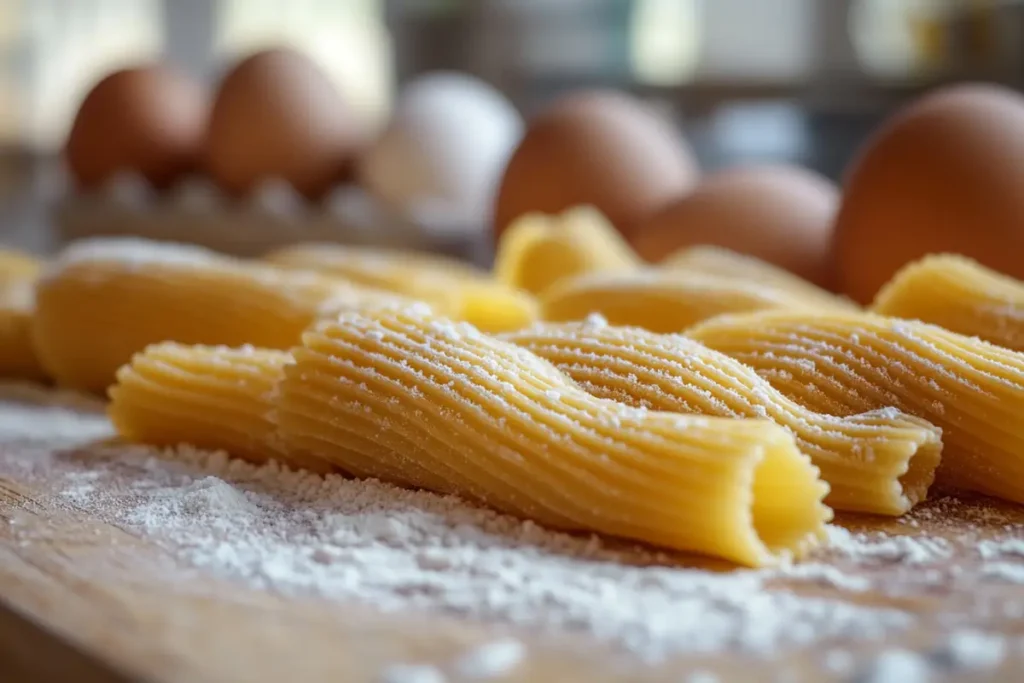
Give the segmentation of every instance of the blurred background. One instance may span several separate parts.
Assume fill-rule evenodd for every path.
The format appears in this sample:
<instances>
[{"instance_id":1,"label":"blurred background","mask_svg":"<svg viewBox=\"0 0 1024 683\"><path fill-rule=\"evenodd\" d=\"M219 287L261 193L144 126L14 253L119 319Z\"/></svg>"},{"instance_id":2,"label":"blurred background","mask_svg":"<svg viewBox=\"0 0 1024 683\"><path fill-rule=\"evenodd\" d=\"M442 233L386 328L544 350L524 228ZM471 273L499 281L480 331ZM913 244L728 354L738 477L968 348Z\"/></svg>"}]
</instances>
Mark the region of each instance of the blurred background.
<instances>
[{"instance_id":1,"label":"blurred background","mask_svg":"<svg viewBox=\"0 0 1024 683\"><path fill-rule=\"evenodd\" d=\"M706 170L742 161L793 161L836 179L869 130L897 106L937 83L973 78L1024 87L1024 2L989 0L281 0L0 0L0 240L39 252L52 247L54 206L68 191L59 156L80 101L100 77L124 65L163 59L212 87L235 61L258 48L283 44L300 48L331 77L357 117L369 128L383 126L400 86L419 74L440 69L466 71L498 88L526 118L558 93L582 86L610 86L630 91L662 108L680 127Z\"/></svg>"}]
</instances>

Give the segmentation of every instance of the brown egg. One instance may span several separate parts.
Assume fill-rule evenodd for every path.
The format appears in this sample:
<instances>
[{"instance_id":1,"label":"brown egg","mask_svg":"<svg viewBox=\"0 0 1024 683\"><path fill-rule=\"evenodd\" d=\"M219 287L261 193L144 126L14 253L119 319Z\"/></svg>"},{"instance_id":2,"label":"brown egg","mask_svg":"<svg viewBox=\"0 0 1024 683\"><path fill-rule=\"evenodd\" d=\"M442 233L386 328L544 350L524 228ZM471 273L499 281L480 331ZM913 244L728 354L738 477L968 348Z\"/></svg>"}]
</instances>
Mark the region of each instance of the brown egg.
<instances>
[{"instance_id":1,"label":"brown egg","mask_svg":"<svg viewBox=\"0 0 1024 683\"><path fill-rule=\"evenodd\" d=\"M336 87L317 65L301 54L287 49L276 49L256 53L241 62L223 79L211 113L207 137L206 164L212 179L231 195L245 195L267 179L285 180L298 192L312 199L321 197L350 170L358 139L356 122Z\"/></svg>"},{"instance_id":2,"label":"brown egg","mask_svg":"<svg viewBox=\"0 0 1024 683\"><path fill-rule=\"evenodd\" d=\"M498 235L514 220L525 213L536 212L555 214L579 205L596 206L622 233L627 234L666 203L686 192L696 180L698 171L690 149L672 126L640 102L627 95L608 91L586 91L564 97L532 120L504 172L495 209L495 230Z\"/></svg>"},{"instance_id":3,"label":"brown egg","mask_svg":"<svg viewBox=\"0 0 1024 683\"><path fill-rule=\"evenodd\" d=\"M884 126L870 141L848 175L836 227L834 247L840 291L865 304L901 266L928 253L949 252L967 255L987 266L1019 278L1024 278L1024 119L1024 98L1014 92L989 85L963 85L943 89L907 107Z\"/></svg>"},{"instance_id":4,"label":"brown egg","mask_svg":"<svg viewBox=\"0 0 1024 683\"><path fill-rule=\"evenodd\" d=\"M706 177L693 192L667 206L639 228L631 241L638 253L649 261L659 261L680 248L698 245L714 245L754 256L784 268L816 284L828 287L831 283L830 245L832 224L838 202L838 191L829 180L811 171L800 168L780 165L728 169Z\"/></svg>"},{"instance_id":5,"label":"brown egg","mask_svg":"<svg viewBox=\"0 0 1024 683\"><path fill-rule=\"evenodd\" d=\"M137 171L157 188L164 188L197 167L200 159L208 106L207 94L202 87L182 74L165 66L152 65L118 71L107 76L94 86L83 101L76 115L65 148L66 163L77 185L84 189L94 189L119 171Z\"/></svg>"}]
</instances>

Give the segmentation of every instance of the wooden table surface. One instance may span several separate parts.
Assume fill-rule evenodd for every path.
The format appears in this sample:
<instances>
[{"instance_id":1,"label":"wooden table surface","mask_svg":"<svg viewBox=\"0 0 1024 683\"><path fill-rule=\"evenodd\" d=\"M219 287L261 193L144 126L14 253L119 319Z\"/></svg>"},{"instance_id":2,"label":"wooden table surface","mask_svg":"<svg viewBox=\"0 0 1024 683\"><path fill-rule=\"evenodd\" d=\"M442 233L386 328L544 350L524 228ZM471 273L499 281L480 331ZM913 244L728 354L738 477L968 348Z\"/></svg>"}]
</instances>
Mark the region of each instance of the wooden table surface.
<instances>
[{"instance_id":1,"label":"wooden table surface","mask_svg":"<svg viewBox=\"0 0 1024 683\"><path fill-rule=\"evenodd\" d=\"M388 667L401 662L445 667L472 647L511 633L528 647L528 657L500 681L685 681L692 670L714 672L720 680L796 681L805 680L865 681L871 678L832 675L823 664L820 647L780 653L766 662L724 653L717 657L677 658L653 667L579 636L551 637L428 615L380 614L370 608L315 599L287 597L221 579L190 566L147 539L101 521L70 505L55 505L46 480L27 482L0 472L0 681L69 681L82 682L160 681L272 683L318 681L379 681ZM960 580L917 592L903 589L908 567L875 564L863 570L873 589L854 593L815 583L781 581L777 590L808 592L863 604L894 605L915 615L916 626L888 641L850 644L859 662L868 662L886 647L928 650L954 627L966 625L1008 636L1009 645L1000 666L983 671L949 671L931 680L1020 680L1024 665L1024 611L994 609L1000 605L1024 605L1024 583ZM1024 530L1024 509L992 503L967 505L962 516L941 506L918 516L913 524L857 518L841 520L853 530L878 529L948 538L954 552L943 568L960 567L962 576L978 573L981 561L974 547L978 539ZM839 558L830 561L849 575L854 560Z\"/></svg>"}]
</instances>

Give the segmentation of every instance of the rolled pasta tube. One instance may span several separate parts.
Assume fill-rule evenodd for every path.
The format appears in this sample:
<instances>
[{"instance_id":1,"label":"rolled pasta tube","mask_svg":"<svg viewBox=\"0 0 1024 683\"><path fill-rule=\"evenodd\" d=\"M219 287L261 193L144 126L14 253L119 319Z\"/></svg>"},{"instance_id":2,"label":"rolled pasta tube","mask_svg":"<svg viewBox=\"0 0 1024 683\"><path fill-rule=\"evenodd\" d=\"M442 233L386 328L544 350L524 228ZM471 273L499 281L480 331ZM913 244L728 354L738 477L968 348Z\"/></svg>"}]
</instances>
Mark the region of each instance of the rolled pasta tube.
<instances>
[{"instance_id":1,"label":"rolled pasta tube","mask_svg":"<svg viewBox=\"0 0 1024 683\"><path fill-rule=\"evenodd\" d=\"M63 386L100 393L112 383L117 369L150 344L165 341L233 346L249 345L284 350L298 342L302 331L324 311L332 309L341 297L356 295L353 287L313 273L291 272L223 257L197 247L115 239L93 241L70 248L39 281L36 288L36 309L32 324L33 343L44 368Z\"/></svg>"},{"instance_id":2,"label":"rolled pasta tube","mask_svg":"<svg viewBox=\"0 0 1024 683\"><path fill-rule=\"evenodd\" d=\"M31 338L31 324L34 308L34 288L37 277L43 266L42 262L29 255L14 251L0 250L0 378L44 381L47 377L33 346Z\"/></svg>"},{"instance_id":3,"label":"rolled pasta tube","mask_svg":"<svg viewBox=\"0 0 1024 683\"><path fill-rule=\"evenodd\" d=\"M401 472L411 462L443 479L437 489L465 496L553 527L594 531L717 556L753 566L804 553L819 540L831 512L821 501L828 489L787 431L765 420L726 420L648 411L593 397L552 366L524 349L482 334L468 324L451 322L422 305L409 308L346 313L334 321L322 321L305 333L279 387L278 422L287 444L308 447L315 438L319 454L342 467L360 470L372 461Z\"/></svg>"},{"instance_id":4,"label":"rolled pasta tube","mask_svg":"<svg viewBox=\"0 0 1024 683\"><path fill-rule=\"evenodd\" d=\"M768 418L790 431L832 490L824 501L835 509L890 515L901 515L925 498L941 457L941 431L924 420L892 410L841 418L814 412L786 398L744 364L680 335L660 335L636 328L616 327L592 323L543 324L502 337L548 360L593 395L655 410L723 417Z\"/></svg>"},{"instance_id":5,"label":"rolled pasta tube","mask_svg":"<svg viewBox=\"0 0 1024 683\"><path fill-rule=\"evenodd\" d=\"M492 278L490 274L461 261L440 256L392 250L316 243L303 243L272 252L264 257L267 262L280 267L305 269L345 280L357 285L395 293L409 299L425 301L437 310L457 319L468 321L486 332L498 332L518 329L535 321L538 315L537 303L529 293L508 286Z\"/></svg>"},{"instance_id":6,"label":"rolled pasta tube","mask_svg":"<svg viewBox=\"0 0 1024 683\"><path fill-rule=\"evenodd\" d=\"M736 279L700 274L673 273L651 269L626 273L596 273L568 279L547 291L540 301L542 320L554 322L579 321L596 312L613 325L634 326L662 333L677 333L705 319L726 313L778 308L805 308L812 304L792 294Z\"/></svg>"},{"instance_id":7,"label":"rolled pasta tube","mask_svg":"<svg viewBox=\"0 0 1024 683\"><path fill-rule=\"evenodd\" d=\"M497 278L508 285L536 294L542 293L558 282L566 278L590 272L627 271L634 270L641 265L641 260L609 221L593 207L582 206L554 215L534 213L524 215L512 223L502 234L497 246L494 269Z\"/></svg>"},{"instance_id":8,"label":"rolled pasta tube","mask_svg":"<svg viewBox=\"0 0 1024 683\"><path fill-rule=\"evenodd\" d=\"M905 266L880 290L871 309L882 315L925 321L967 336L975 336L995 344L1017 351L1024 351L1024 283L987 268L968 258L957 255L944 254L927 257Z\"/></svg>"},{"instance_id":9,"label":"rolled pasta tube","mask_svg":"<svg viewBox=\"0 0 1024 683\"><path fill-rule=\"evenodd\" d=\"M743 280L790 293L823 306L855 309L859 308L856 303L832 293L784 269L757 258L720 247L709 245L699 245L678 250L658 264L660 268L670 271L689 273L698 273L710 276Z\"/></svg>"},{"instance_id":10,"label":"rolled pasta tube","mask_svg":"<svg viewBox=\"0 0 1024 683\"><path fill-rule=\"evenodd\" d=\"M257 463L274 460L319 472L332 471L330 465L323 460L303 454L288 453L279 438L273 416L275 388L291 358L289 352L248 347L193 346L169 342L149 346L118 371L116 384L110 388L109 417L122 438L131 442L160 446L187 444L203 449L224 450L232 455Z\"/></svg>"},{"instance_id":11,"label":"rolled pasta tube","mask_svg":"<svg viewBox=\"0 0 1024 683\"><path fill-rule=\"evenodd\" d=\"M849 415L890 406L926 419L942 429L944 449L935 485L976 492L1024 503L1024 395L1024 355L929 324L868 314L766 312L713 319L687 332L689 336L748 365L789 398L816 411L839 415Z\"/></svg>"},{"instance_id":12,"label":"rolled pasta tube","mask_svg":"<svg viewBox=\"0 0 1024 683\"><path fill-rule=\"evenodd\" d=\"M416 286L432 279L444 282L459 281L477 281L490 278L489 273L461 260L427 253L329 243L305 242L278 249L265 255L264 260L275 265L324 272L364 286L412 295Z\"/></svg>"}]
</instances>

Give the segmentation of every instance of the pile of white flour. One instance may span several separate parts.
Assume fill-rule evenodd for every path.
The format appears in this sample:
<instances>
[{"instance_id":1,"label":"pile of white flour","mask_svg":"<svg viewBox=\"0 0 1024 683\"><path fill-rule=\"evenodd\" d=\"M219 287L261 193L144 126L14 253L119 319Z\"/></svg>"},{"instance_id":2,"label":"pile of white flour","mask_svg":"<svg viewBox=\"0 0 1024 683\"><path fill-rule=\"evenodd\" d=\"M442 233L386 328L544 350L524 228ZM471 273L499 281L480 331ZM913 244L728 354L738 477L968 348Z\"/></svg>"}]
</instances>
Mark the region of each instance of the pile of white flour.
<instances>
[{"instance_id":1,"label":"pile of white flour","mask_svg":"<svg viewBox=\"0 0 1024 683\"><path fill-rule=\"evenodd\" d=\"M274 591L365 603L382 610L420 610L545 631L584 633L649 660L685 653L736 652L754 656L776 654L783 648L821 646L825 666L839 674L851 658L831 645L899 636L922 619L911 612L874 606L862 597L869 592L905 596L942 589L952 596L971 595L972 612L945 625L949 641L929 644L928 666L973 669L997 667L1012 644L984 631L986 621L1018 611L1024 616L1024 602L986 600L979 586L1024 579L1024 535L1016 524L1006 524L1004 537L963 542L975 548L976 568L948 567L955 544L942 539L908 535L858 534L833 526L829 548L808 562L781 569L716 571L681 568L679 558L587 537L558 533L448 497L398 489L382 483L287 471L272 464L260 468L217 454L182 448L162 453L150 448L93 443L113 434L96 405L27 389L0 394L0 477L48 483L54 499L158 543L179 558L216 575ZM912 535L919 521L958 505L947 500L906 519L903 527ZM989 514L980 508L965 508L967 516ZM897 650L889 659L905 664L899 657L912 654ZM775 588L783 580L799 590Z\"/></svg>"}]
</instances>

